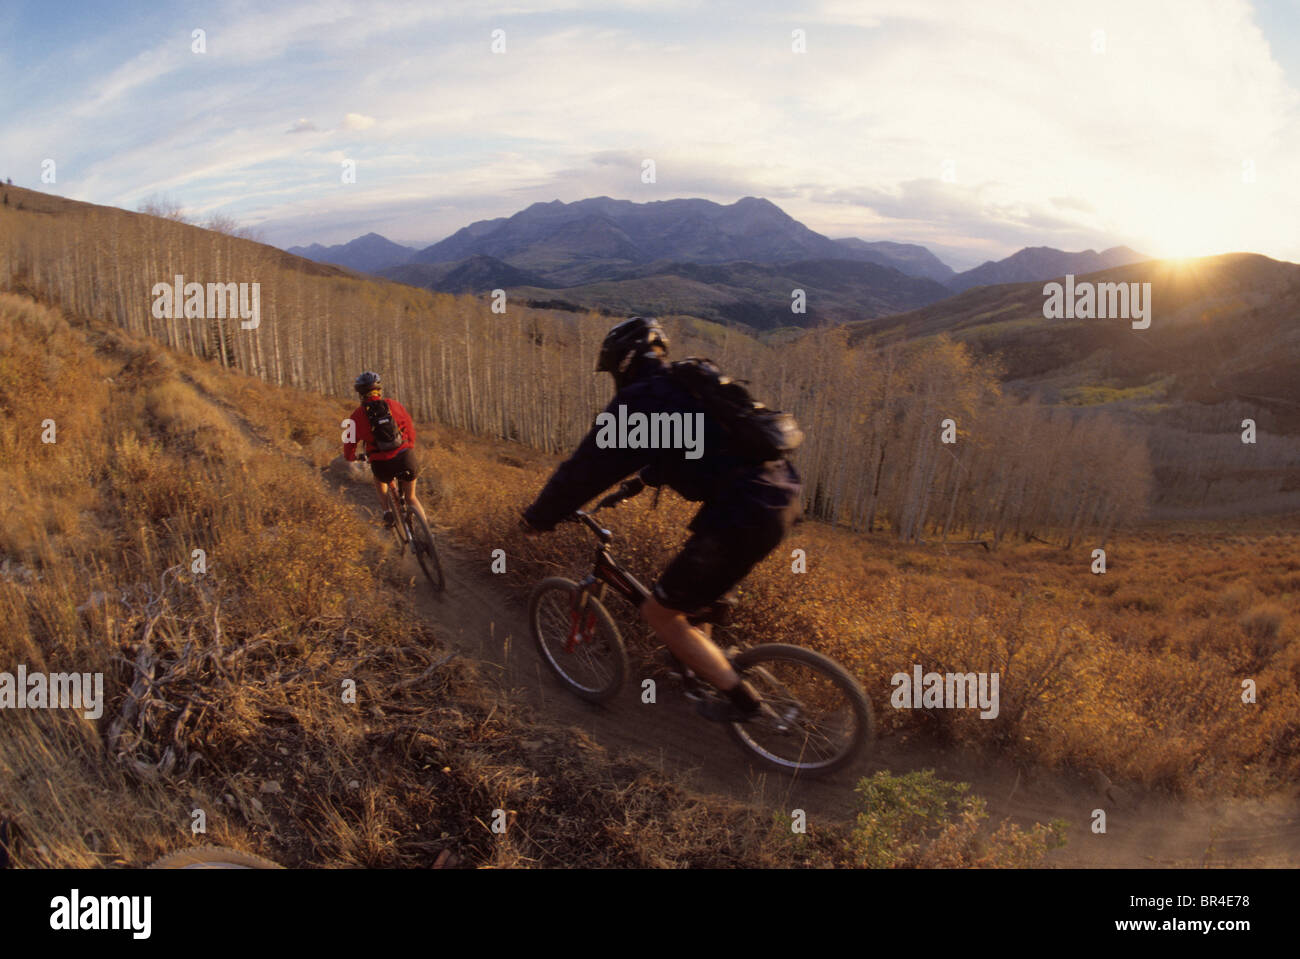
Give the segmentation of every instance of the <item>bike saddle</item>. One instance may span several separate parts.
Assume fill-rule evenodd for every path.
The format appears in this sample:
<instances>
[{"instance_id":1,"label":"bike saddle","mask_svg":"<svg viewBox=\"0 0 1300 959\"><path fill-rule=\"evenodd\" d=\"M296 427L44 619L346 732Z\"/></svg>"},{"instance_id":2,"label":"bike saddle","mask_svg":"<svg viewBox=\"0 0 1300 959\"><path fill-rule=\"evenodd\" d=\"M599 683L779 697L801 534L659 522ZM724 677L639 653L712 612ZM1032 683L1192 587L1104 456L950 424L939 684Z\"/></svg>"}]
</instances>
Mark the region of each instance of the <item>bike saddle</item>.
<instances>
[{"instance_id":1,"label":"bike saddle","mask_svg":"<svg viewBox=\"0 0 1300 959\"><path fill-rule=\"evenodd\" d=\"M734 610L738 603L737 597L732 593L727 593L711 604L691 614L687 618L690 623L697 625L705 623L721 626L727 626L731 621Z\"/></svg>"}]
</instances>

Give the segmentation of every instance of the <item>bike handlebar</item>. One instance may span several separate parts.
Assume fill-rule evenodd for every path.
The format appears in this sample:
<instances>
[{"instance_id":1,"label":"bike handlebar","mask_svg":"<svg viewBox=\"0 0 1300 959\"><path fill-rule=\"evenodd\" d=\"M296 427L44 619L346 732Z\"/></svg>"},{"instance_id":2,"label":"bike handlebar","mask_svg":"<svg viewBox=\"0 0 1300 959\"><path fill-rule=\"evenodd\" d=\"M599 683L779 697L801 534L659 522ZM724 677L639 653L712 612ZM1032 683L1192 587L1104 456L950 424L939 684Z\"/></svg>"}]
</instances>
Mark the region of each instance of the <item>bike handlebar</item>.
<instances>
[{"instance_id":1,"label":"bike handlebar","mask_svg":"<svg viewBox=\"0 0 1300 959\"><path fill-rule=\"evenodd\" d=\"M581 523L589 528L598 539L603 543L609 543L612 539L612 532L604 528L594 520L591 514L581 510L577 510L567 518L571 521Z\"/></svg>"}]
</instances>

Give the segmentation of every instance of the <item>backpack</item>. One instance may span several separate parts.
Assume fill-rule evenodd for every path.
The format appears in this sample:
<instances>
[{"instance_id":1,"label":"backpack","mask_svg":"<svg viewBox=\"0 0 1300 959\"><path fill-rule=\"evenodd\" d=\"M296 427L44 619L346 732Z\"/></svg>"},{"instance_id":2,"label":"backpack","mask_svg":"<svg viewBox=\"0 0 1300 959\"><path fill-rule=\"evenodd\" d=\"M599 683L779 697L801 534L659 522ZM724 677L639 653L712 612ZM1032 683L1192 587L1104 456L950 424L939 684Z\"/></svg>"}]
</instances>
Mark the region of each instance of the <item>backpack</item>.
<instances>
[{"instance_id":1,"label":"backpack","mask_svg":"<svg viewBox=\"0 0 1300 959\"><path fill-rule=\"evenodd\" d=\"M405 437L392 414L387 401L383 399L365 400L363 404L373 438L372 446L377 451L395 451L405 443Z\"/></svg>"},{"instance_id":2,"label":"backpack","mask_svg":"<svg viewBox=\"0 0 1300 959\"><path fill-rule=\"evenodd\" d=\"M722 427L728 436L727 449L748 460L764 462L781 458L794 451L802 442L804 435L792 414L769 409L752 398L743 383L729 378L709 358L689 357L670 364L671 374L705 409Z\"/></svg>"}]
</instances>

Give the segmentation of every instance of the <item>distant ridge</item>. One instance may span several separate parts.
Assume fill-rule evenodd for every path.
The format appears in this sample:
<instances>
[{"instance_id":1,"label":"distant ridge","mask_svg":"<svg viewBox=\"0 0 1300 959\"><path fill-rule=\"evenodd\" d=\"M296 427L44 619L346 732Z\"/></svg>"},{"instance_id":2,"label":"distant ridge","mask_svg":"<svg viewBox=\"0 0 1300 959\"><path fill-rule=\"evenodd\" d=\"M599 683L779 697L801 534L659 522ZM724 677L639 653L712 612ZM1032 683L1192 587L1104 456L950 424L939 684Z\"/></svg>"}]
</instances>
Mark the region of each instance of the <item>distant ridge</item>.
<instances>
[{"instance_id":1,"label":"distant ridge","mask_svg":"<svg viewBox=\"0 0 1300 959\"><path fill-rule=\"evenodd\" d=\"M1152 259L1125 246L1116 246L1099 253L1091 249L1079 252L1068 252L1049 247L1027 247L1000 261L988 261L977 267L956 275L947 281L947 286L955 292L961 292L973 287L1053 279L1068 274L1080 275Z\"/></svg>"},{"instance_id":2,"label":"distant ridge","mask_svg":"<svg viewBox=\"0 0 1300 959\"><path fill-rule=\"evenodd\" d=\"M943 283L956 276L954 271L924 246L888 241L866 241L853 237L839 239L835 241L857 257L868 261L895 268L908 275L926 278Z\"/></svg>"},{"instance_id":3,"label":"distant ridge","mask_svg":"<svg viewBox=\"0 0 1300 959\"><path fill-rule=\"evenodd\" d=\"M415 251L411 248L397 244L372 231L347 243L327 247L317 243L306 247L297 246L288 248L287 252L320 262L330 263L362 272L373 272L407 262Z\"/></svg>"}]
</instances>

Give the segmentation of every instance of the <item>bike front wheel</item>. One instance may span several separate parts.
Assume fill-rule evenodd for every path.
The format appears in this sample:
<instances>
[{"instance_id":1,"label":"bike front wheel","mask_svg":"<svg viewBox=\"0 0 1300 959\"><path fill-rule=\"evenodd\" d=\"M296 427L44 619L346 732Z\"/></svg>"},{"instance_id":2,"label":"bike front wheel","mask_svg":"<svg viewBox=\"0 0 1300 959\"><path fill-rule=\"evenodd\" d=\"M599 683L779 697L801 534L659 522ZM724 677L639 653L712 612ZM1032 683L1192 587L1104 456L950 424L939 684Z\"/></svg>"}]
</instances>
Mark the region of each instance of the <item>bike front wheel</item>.
<instances>
[{"instance_id":1,"label":"bike front wheel","mask_svg":"<svg viewBox=\"0 0 1300 959\"><path fill-rule=\"evenodd\" d=\"M445 588L445 580L432 531L425 517L418 510L412 509L409 512L413 551L422 570L435 592L442 592Z\"/></svg>"},{"instance_id":2,"label":"bike front wheel","mask_svg":"<svg viewBox=\"0 0 1300 959\"><path fill-rule=\"evenodd\" d=\"M816 778L843 768L856 760L874 738L874 725L869 702L859 683L834 660L813 651L785 644L765 644L742 652L733 659L733 666L755 689L765 702L760 716L746 722L729 724L729 731L739 744L762 764L789 774Z\"/></svg>"},{"instance_id":3,"label":"bike front wheel","mask_svg":"<svg viewBox=\"0 0 1300 959\"><path fill-rule=\"evenodd\" d=\"M529 618L534 640L542 657L565 685L578 696L593 702L602 702L617 694L624 684L628 667L626 651L618 629L609 613L600 602L571 580L555 577L544 580L534 588L529 600Z\"/></svg>"}]
</instances>

